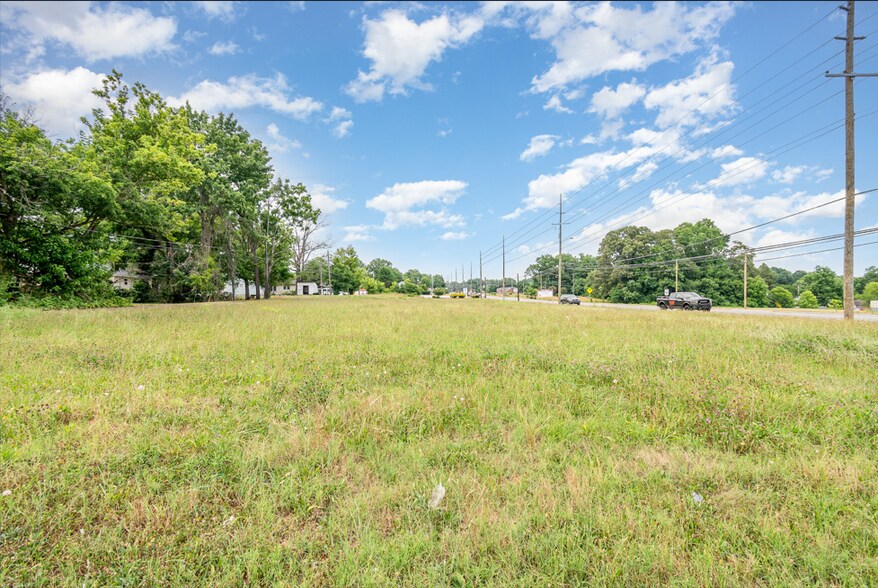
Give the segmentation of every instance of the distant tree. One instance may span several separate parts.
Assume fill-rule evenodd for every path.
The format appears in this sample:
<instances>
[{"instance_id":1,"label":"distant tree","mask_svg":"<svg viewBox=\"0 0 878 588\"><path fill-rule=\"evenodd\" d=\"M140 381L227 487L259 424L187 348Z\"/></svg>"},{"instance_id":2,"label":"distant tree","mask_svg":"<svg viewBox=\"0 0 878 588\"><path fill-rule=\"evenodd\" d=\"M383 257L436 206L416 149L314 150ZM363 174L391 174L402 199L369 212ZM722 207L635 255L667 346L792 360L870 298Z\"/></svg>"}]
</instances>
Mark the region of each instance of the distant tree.
<instances>
[{"instance_id":1,"label":"distant tree","mask_svg":"<svg viewBox=\"0 0 878 588\"><path fill-rule=\"evenodd\" d=\"M843 290L843 280L831 269L824 266L817 266L813 272L808 273L800 278L795 284L803 290L810 290L818 300L819 305L826 305L832 298L842 298Z\"/></svg>"},{"instance_id":2,"label":"distant tree","mask_svg":"<svg viewBox=\"0 0 878 588\"><path fill-rule=\"evenodd\" d=\"M748 304L755 307L764 307L768 305L769 299L769 288L764 278L760 276L756 276L748 281Z\"/></svg>"},{"instance_id":3,"label":"distant tree","mask_svg":"<svg viewBox=\"0 0 878 588\"><path fill-rule=\"evenodd\" d=\"M335 292L345 292L352 293L354 289L358 287L366 273L362 263L353 247L349 246L350 247L337 249L332 258L331 271L332 287Z\"/></svg>"},{"instance_id":4,"label":"distant tree","mask_svg":"<svg viewBox=\"0 0 878 588\"><path fill-rule=\"evenodd\" d=\"M872 281L863 287L862 300L867 301L878 300L878 281Z\"/></svg>"},{"instance_id":5,"label":"distant tree","mask_svg":"<svg viewBox=\"0 0 878 588\"><path fill-rule=\"evenodd\" d=\"M878 281L878 266L869 266L862 277L854 278L854 288L856 293L862 293L867 285L869 283Z\"/></svg>"},{"instance_id":6,"label":"distant tree","mask_svg":"<svg viewBox=\"0 0 878 588\"><path fill-rule=\"evenodd\" d=\"M313 255L319 251L328 250L332 245L329 239L320 238L321 232L327 225L325 218L319 209L315 209L312 217L303 218L300 222L293 225L293 269L297 276L303 271Z\"/></svg>"},{"instance_id":7,"label":"distant tree","mask_svg":"<svg viewBox=\"0 0 878 588\"><path fill-rule=\"evenodd\" d=\"M757 273L765 282L769 290L779 283L778 279L778 275L775 269L770 267L767 264L763 263L756 269Z\"/></svg>"},{"instance_id":8,"label":"distant tree","mask_svg":"<svg viewBox=\"0 0 878 588\"><path fill-rule=\"evenodd\" d=\"M809 290L805 290L800 293L798 303L798 307L806 309L813 309L818 307L818 301L815 295Z\"/></svg>"},{"instance_id":9,"label":"distant tree","mask_svg":"<svg viewBox=\"0 0 878 588\"><path fill-rule=\"evenodd\" d=\"M792 308L794 305L794 298L792 293L787 289L778 285L770 291L769 300L770 305L779 308Z\"/></svg>"},{"instance_id":10,"label":"distant tree","mask_svg":"<svg viewBox=\"0 0 878 588\"><path fill-rule=\"evenodd\" d=\"M827 306L829 309L836 310L840 310L843 308L843 304L841 300L837 299L832 299Z\"/></svg>"},{"instance_id":11,"label":"distant tree","mask_svg":"<svg viewBox=\"0 0 878 588\"><path fill-rule=\"evenodd\" d=\"M380 258L375 258L365 267L369 275L383 284L385 288L394 288L399 282L403 280L403 274L388 260Z\"/></svg>"},{"instance_id":12,"label":"distant tree","mask_svg":"<svg viewBox=\"0 0 878 588\"><path fill-rule=\"evenodd\" d=\"M361 289L365 289L369 294L379 294L384 292L385 290L384 284L378 280L364 273L359 286Z\"/></svg>"}]
</instances>

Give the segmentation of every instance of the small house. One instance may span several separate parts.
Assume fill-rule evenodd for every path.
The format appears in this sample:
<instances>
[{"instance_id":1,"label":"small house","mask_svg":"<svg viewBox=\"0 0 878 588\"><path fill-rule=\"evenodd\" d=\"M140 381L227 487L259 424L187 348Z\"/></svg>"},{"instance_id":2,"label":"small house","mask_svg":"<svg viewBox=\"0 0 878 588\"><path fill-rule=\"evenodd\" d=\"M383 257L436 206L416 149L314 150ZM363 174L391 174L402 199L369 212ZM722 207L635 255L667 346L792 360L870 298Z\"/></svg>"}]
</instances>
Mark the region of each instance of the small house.
<instances>
[{"instance_id":1,"label":"small house","mask_svg":"<svg viewBox=\"0 0 878 588\"><path fill-rule=\"evenodd\" d=\"M321 294L321 289L316 282L297 282L296 287L296 295L317 295Z\"/></svg>"},{"instance_id":2,"label":"small house","mask_svg":"<svg viewBox=\"0 0 878 588\"><path fill-rule=\"evenodd\" d=\"M136 282L148 280L148 276L139 272L139 271L135 266L130 266L124 269L120 269L113 272L111 280L114 288L122 290L132 290Z\"/></svg>"}]
</instances>

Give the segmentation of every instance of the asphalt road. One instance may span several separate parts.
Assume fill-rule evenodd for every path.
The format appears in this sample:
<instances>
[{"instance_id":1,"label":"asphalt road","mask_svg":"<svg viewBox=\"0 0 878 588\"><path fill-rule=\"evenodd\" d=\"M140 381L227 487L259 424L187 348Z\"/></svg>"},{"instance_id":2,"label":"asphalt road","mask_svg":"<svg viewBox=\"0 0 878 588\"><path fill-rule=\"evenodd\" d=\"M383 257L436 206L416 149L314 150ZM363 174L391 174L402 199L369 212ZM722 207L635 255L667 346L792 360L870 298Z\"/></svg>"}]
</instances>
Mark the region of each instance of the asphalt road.
<instances>
[{"instance_id":1,"label":"asphalt road","mask_svg":"<svg viewBox=\"0 0 878 588\"><path fill-rule=\"evenodd\" d=\"M818 310L812 311L792 309L773 309L765 308L751 309L714 307L711 313L737 315L791 317L824 320L843 320L843 311L832 311ZM629 310L652 311L661 311L656 305L643 305L600 303L590 303L583 301L580 308L591 307L605 307ZM878 313L867 311L855 313L855 321L878 322ZM521 298L520 302L525 303L557 304L557 301L549 300L537 300ZM516 297L494 297L488 296L486 300L517 302ZM666 312L683 312L678 310L667 310Z\"/></svg>"}]
</instances>

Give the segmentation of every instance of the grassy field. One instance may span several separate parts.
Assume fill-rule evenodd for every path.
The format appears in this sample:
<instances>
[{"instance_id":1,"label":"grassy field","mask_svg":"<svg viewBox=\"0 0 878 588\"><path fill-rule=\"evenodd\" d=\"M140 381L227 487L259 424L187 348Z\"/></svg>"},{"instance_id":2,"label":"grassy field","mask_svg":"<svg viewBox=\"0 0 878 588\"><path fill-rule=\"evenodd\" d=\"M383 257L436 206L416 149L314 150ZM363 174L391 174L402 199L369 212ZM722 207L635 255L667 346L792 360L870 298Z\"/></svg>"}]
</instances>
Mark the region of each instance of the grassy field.
<instances>
[{"instance_id":1,"label":"grassy field","mask_svg":"<svg viewBox=\"0 0 878 588\"><path fill-rule=\"evenodd\" d=\"M317 298L59 312L0 310L0 586L293 586L806 585L875 586L878 574L878 325L692 313L633 312L602 308L382 297ZM448 492L436 510L427 507L432 491L440 481Z\"/></svg>"}]
</instances>

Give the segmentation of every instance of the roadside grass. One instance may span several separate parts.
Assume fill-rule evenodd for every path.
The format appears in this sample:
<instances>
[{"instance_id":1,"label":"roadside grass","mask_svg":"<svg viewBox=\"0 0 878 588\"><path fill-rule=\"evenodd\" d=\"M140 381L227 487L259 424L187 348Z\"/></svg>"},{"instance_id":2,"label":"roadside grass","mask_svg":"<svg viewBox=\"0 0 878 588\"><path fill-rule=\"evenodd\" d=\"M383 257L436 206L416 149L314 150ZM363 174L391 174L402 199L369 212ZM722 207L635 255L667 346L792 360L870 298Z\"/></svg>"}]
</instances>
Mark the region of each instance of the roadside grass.
<instances>
[{"instance_id":1,"label":"roadside grass","mask_svg":"<svg viewBox=\"0 0 878 588\"><path fill-rule=\"evenodd\" d=\"M0 308L0 492L0 553L0 585L516 586L639 585L877 585L878 567L878 328L872 324L693 313L637 313L605 308L388 297L298 298L271 301L48 312ZM448 491L438 510L426 506L434 487L441 482Z\"/></svg>"}]
</instances>

